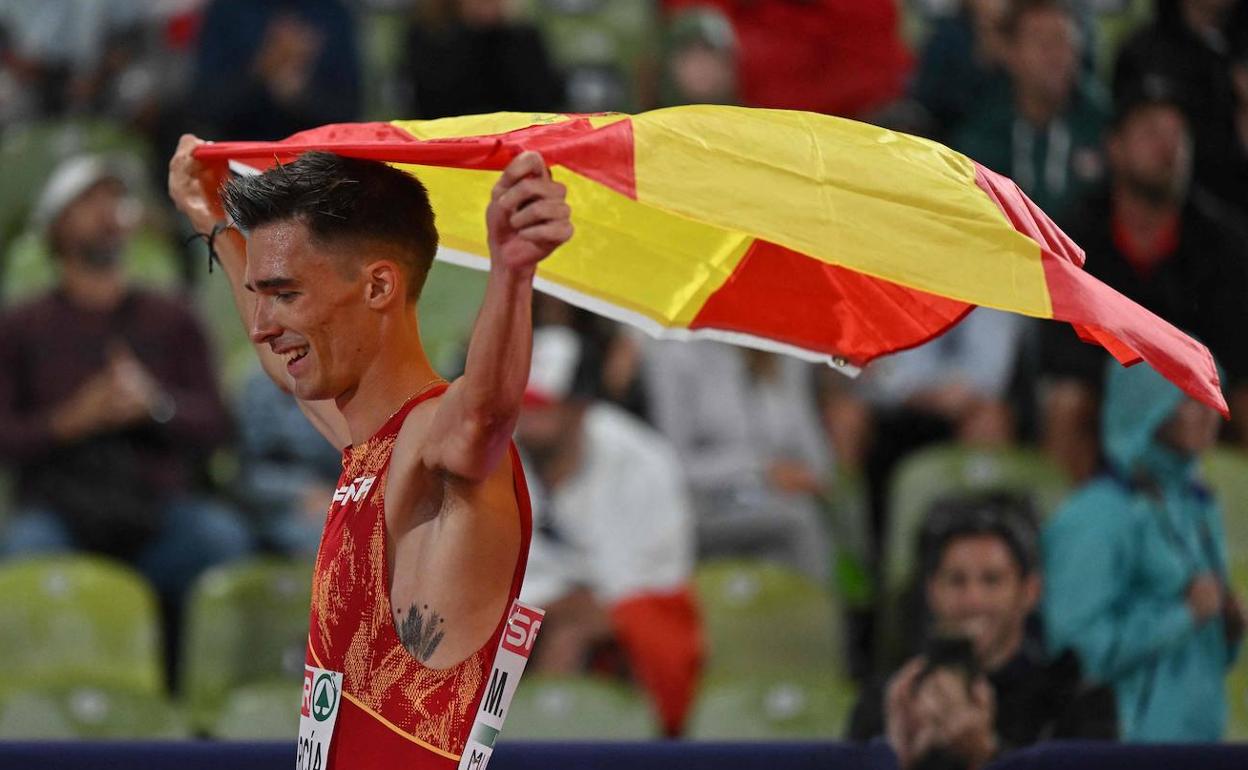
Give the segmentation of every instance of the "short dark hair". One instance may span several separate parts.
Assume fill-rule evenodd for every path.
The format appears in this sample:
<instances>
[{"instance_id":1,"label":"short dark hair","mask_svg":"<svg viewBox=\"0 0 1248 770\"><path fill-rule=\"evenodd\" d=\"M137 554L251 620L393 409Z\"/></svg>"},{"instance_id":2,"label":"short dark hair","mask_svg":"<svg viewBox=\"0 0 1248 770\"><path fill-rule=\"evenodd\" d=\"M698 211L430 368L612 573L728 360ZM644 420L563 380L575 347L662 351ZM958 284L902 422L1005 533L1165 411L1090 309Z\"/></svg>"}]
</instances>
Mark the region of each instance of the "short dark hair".
<instances>
[{"instance_id":1,"label":"short dark hair","mask_svg":"<svg viewBox=\"0 0 1248 770\"><path fill-rule=\"evenodd\" d=\"M1151 107L1163 107L1171 109L1183 115L1186 121L1186 107L1182 93L1171 80L1164 75L1156 72L1148 72L1136 81L1125 85L1116 96L1110 128L1113 133L1121 131L1130 118L1144 109Z\"/></svg>"},{"instance_id":2,"label":"short dark hair","mask_svg":"<svg viewBox=\"0 0 1248 770\"><path fill-rule=\"evenodd\" d=\"M259 175L237 176L225 185L222 196L225 209L236 225L245 233L265 224L292 220L304 224L314 241L322 245L368 240L395 246L409 277L409 300L418 298L437 249L438 239L434 215L426 188L416 177L382 162L346 157L326 152L307 152L291 163L279 164Z\"/></svg>"},{"instance_id":3,"label":"short dark hair","mask_svg":"<svg viewBox=\"0 0 1248 770\"><path fill-rule=\"evenodd\" d=\"M995 491L984 493L951 497L938 500L929 510L920 534L920 550L924 578L931 578L939 567L950 544L958 539L979 536L996 537L1006 545L1020 570L1021 576L1026 576L1036 569L1038 558L1038 525L1034 506L1029 497L1013 492Z\"/></svg>"},{"instance_id":4,"label":"short dark hair","mask_svg":"<svg viewBox=\"0 0 1248 770\"><path fill-rule=\"evenodd\" d=\"M1001 31L1008 38L1014 38L1018 33L1022 18L1027 14L1038 11L1058 11L1074 21L1075 17L1071 4L1068 0L1010 0L1001 21Z\"/></svg>"}]
</instances>

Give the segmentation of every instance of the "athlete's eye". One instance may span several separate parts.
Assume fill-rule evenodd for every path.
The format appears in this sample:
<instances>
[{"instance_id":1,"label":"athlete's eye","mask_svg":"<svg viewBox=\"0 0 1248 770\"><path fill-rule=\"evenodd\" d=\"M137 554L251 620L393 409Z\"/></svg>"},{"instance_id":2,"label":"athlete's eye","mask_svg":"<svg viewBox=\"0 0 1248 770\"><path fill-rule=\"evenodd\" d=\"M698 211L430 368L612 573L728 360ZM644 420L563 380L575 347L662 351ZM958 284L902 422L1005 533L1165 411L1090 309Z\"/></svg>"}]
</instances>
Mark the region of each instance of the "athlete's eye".
<instances>
[{"instance_id":1,"label":"athlete's eye","mask_svg":"<svg viewBox=\"0 0 1248 770\"><path fill-rule=\"evenodd\" d=\"M283 292L277 292L275 295L276 300L283 303L288 303L298 296L299 292L288 291Z\"/></svg>"}]
</instances>

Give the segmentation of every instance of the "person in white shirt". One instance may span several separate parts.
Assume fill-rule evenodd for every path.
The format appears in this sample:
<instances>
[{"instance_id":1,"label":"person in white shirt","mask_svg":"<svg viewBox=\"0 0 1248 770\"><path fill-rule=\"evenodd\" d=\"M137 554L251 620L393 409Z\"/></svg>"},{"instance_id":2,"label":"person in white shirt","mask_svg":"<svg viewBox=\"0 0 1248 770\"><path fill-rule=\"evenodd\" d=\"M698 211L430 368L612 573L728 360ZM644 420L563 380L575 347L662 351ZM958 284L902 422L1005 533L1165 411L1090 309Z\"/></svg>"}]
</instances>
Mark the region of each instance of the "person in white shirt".
<instances>
[{"instance_id":1,"label":"person in white shirt","mask_svg":"<svg viewBox=\"0 0 1248 770\"><path fill-rule=\"evenodd\" d=\"M680 734L695 691L702 660L702 633L690 579L694 563L693 516L679 458L664 438L626 411L593 399L594 369L582 355L582 340L567 327L550 326L535 330L531 373L516 434L532 489L534 533L521 600L547 608L546 620L531 665L537 671L566 674L585 670L595 652L613 644L621 650L633 675L650 694L666 735Z\"/></svg>"}]
</instances>

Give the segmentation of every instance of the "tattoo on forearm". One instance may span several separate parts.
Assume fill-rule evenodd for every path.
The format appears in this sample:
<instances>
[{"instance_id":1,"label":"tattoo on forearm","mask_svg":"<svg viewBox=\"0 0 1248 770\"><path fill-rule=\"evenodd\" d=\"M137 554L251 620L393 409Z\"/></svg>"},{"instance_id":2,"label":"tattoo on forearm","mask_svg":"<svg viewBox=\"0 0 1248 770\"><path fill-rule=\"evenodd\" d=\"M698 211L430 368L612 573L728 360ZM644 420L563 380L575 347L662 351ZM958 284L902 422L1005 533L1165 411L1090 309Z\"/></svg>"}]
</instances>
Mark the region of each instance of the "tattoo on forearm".
<instances>
[{"instance_id":1,"label":"tattoo on forearm","mask_svg":"<svg viewBox=\"0 0 1248 770\"><path fill-rule=\"evenodd\" d=\"M428 661L444 637L444 619L435 611L430 611L428 605L419 605L413 604L407 613L406 617L402 617L398 625L398 635L405 648L422 663ZM402 610L396 610L396 616L402 616Z\"/></svg>"}]
</instances>

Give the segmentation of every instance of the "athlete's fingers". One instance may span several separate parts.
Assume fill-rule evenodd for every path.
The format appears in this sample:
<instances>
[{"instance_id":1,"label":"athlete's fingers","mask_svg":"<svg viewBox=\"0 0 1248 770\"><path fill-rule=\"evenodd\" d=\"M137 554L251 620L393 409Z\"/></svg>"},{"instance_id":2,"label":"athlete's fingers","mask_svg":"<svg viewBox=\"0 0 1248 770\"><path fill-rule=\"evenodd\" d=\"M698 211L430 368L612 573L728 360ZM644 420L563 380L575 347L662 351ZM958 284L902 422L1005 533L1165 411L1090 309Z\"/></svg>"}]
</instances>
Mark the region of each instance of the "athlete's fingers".
<instances>
[{"instance_id":1,"label":"athlete's fingers","mask_svg":"<svg viewBox=\"0 0 1248 770\"><path fill-rule=\"evenodd\" d=\"M504 169L492 192L492 198L496 200L513 187L528 178L549 178L549 172L541 155L533 151L525 151L512 160Z\"/></svg>"},{"instance_id":2,"label":"athlete's fingers","mask_svg":"<svg viewBox=\"0 0 1248 770\"><path fill-rule=\"evenodd\" d=\"M554 248L568 241L574 233L574 228L570 221L555 221L536 225L520 230L518 236L544 247Z\"/></svg>"},{"instance_id":3,"label":"athlete's fingers","mask_svg":"<svg viewBox=\"0 0 1248 770\"><path fill-rule=\"evenodd\" d=\"M496 204L508 217L528 204L538 199L553 199L562 200L566 194L566 187L560 183L549 180L530 178L520 182L502 195L496 200Z\"/></svg>"},{"instance_id":4,"label":"athlete's fingers","mask_svg":"<svg viewBox=\"0 0 1248 770\"><path fill-rule=\"evenodd\" d=\"M563 200L551 198L539 198L511 215L509 223L513 229L520 230L542 222L557 220L566 220L570 217L571 209Z\"/></svg>"}]
</instances>

